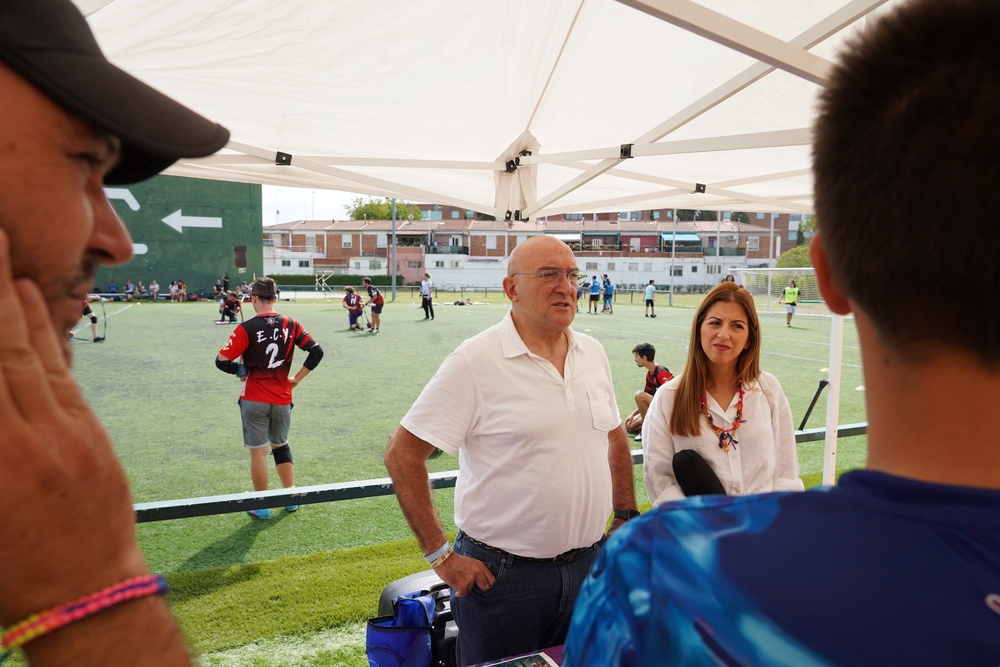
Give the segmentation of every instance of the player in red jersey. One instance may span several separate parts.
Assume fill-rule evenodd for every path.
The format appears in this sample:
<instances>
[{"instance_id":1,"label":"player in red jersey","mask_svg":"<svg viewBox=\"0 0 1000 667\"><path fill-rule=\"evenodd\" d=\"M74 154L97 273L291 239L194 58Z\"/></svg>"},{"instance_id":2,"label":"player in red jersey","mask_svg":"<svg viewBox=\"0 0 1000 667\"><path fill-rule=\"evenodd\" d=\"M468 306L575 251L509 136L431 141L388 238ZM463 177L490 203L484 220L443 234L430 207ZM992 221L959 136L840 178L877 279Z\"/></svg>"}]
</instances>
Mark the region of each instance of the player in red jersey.
<instances>
[{"instance_id":1,"label":"player in red jersey","mask_svg":"<svg viewBox=\"0 0 1000 667\"><path fill-rule=\"evenodd\" d=\"M243 380L240 402L245 447L250 450L252 483L256 491L268 489L267 451L269 447L283 487L294 487L294 472L288 437L293 388L318 365L323 356L323 349L297 321L276 312L274 308L277 292L274 279L260 277L251 284L250 293L256 316L238 325L217 356L216 366L225 372L239 375ZM295 346L309 353L303 365L292 378L289 374ZM248 510L254 518L265 519L270 518L270 509ZM286 506L287 511L296 511L298 505Z\"/></svg>"}]
</instances>

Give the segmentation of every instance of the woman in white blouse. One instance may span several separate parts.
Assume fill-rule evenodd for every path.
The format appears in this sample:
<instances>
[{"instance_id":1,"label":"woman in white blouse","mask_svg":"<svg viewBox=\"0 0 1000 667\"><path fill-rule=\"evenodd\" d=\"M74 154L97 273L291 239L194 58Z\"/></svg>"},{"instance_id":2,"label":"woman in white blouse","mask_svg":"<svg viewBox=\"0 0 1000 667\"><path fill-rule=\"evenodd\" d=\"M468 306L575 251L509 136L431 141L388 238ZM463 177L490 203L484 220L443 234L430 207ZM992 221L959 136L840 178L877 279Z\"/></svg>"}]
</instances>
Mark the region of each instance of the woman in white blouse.
<instances>
[{"instance_id":1,"label":"woman in white blouse","mask_svg":"<svg viewBox=\"0 0 1000 667\"><path fill-rule=\"evenodd\" d=\"M776 377L759 369L761 343L759 322L751 294L732 282L723 282L710 291L696 312L691 333L688 357L684 371L656 392L642 427L645 481L649 497L654 505L686 497L675 476L674 457L680 451L693 450L704 460L721 483L722 490L729 495L742 495L785 490L804 490L799 475L794 429L789 404ZM689 459L693 454L686 453L680 459Z\"/></svg>"}]
</instances>

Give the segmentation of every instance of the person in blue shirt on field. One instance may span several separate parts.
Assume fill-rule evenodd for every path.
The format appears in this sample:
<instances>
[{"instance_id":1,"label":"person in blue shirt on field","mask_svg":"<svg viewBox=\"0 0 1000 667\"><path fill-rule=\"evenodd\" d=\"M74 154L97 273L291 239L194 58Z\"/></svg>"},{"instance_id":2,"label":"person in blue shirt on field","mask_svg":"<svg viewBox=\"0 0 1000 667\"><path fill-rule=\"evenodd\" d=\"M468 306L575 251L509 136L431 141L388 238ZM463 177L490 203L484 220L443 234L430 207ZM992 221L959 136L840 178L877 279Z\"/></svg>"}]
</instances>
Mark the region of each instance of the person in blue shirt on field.
<instances>
[{"instance_id":1,"label":"person in blue shirt on field","mask_svg":"<svg viewBox=\"0 0 1000 667\"><path fill-rule=\"evenodd\" d=\"M654 305L655 281L651 279L645 289L645 316L654 318L656 317Z\"/></svg>"},{"instance_id":2,"label":"person in blue shirt on field","mask_svg":"<svg viewBox=\"0 0 1000 667\"><path fill-rule=\"evenodd\" d=\"M899 5L846 44L827 78L814 128L813 169L818 232L809 248L820 292L834 314L854 314L862 358L869 424L867 469L843 473L837 486L803 492L736 497L709 495L664 504L619 528L596 560L580 593L565 648L563 667L631 665L766 665L771 666L1000 665L1000 459L997 455L995 405L1000 386L1000 310L982 302L982 290L955 290L954 285L976 284L995 294L1000 288L1000 262L981 262L983 250L1000 251L1000 231L990 213L1000 208L1000 124L995 123L1000 76L1000 4L993 0L916 0ZM976 244L953 243L958 229ZM885 284L899 285L887 299Z\"/></svg>"},{"instance_id":3,"label":"person in blue shirt on field","mask_svg":"<svg viewBox=\"0 0 1000 667\"><path fill-rule=\"evenodd\" d=\"M593 275L590 287L589 298L588 313L592 313L596 314L601 292L601 283L596 275Z\"/></svg>"},{"instance_id":4,"label":"person in blue shirt on field","mask_svg":"<svg viewBox=\"0 0 1000 667\"><path fill-rule=\"evenodd\" d=\"M609 279L607 274L603 274L604 305L602 311L603 312L607 312L613 315L613 302L612 304L615 289L611 280Z\"/></svg>"}]
</instances>

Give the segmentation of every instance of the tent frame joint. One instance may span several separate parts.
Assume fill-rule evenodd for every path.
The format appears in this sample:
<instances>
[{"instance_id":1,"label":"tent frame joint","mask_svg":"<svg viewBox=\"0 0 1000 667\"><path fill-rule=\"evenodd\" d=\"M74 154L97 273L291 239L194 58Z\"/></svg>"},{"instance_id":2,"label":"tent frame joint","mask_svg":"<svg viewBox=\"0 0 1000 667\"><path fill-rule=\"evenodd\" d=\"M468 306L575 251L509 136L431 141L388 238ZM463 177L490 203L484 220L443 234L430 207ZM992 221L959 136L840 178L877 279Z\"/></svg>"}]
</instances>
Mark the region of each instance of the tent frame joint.
<instances>
[{"instance_id":1,"label":"tent frame joint","mask_svg":"<svg viewBox=\"0 0 1000 667\"><path fill-rule=\"evenodd\" d=\"M281 166L290 166L292 163L292 155L288 153L277 151L275 157L275 164Z\"/></svg>"},{"instance_id":2,"label":"tent frame joint","mask_svg":"<svg viewBox=\"0 0 1000 667\"><path fill-rule=\"evenodd\" d=\"M632 151L634 144L632 143L625 144L620 144L620 159L631 159L633 156Z\"/></svg>"}]
</instances>

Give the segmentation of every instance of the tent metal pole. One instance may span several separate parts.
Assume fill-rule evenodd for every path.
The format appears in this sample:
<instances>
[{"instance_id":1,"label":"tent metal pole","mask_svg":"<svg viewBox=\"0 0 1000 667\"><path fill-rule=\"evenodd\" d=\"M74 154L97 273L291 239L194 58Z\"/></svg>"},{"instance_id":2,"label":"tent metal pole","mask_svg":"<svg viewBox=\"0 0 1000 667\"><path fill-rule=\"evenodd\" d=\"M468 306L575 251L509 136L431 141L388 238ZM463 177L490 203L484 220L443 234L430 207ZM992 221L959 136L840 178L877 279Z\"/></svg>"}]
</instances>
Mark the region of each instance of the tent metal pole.
<instances>
[{"instance_id":1,"label":"tent metal pole","mask_svg":"<svg viewBox=\"0 0 1000 667\"><path fill-rule=\"evenodd\" d=\"M392 204L391 241L392 246L391 251L391 263L390 267L391 273L391 282L392 302L396 301L396 230L397 210L395 197L391 200Z\"/></svg>"},{"instance_id":2,"label":"tent metal pole","mask_svg":"<svg viewBox=\"0 0 1000 667\"><path fill-rule=\"evenodd\" d=\"M841 389L841 374L844 322L844 316L832 313L831 320L830 351L829 366L829 382L830 392L827 399L826 432L824 445L822 481L824 485L831 485L835 482L836 465L837 427L839 420L839 412Z\"/></svg>"}]
</instances>

